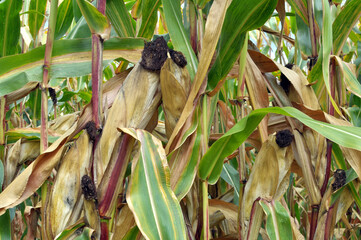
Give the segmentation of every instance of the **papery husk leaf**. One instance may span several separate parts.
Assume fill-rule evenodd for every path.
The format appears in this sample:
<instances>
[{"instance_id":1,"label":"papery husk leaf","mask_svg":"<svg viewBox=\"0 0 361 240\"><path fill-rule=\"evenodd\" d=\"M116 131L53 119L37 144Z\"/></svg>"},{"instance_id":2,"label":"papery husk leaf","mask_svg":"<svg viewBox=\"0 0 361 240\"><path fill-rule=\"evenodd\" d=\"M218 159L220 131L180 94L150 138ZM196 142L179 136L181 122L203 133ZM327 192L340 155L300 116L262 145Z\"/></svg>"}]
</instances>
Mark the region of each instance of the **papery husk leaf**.
<instances>
[{"instance_id":1,"label":"papery husk leaf","mask_svg":"<svg viewBox=\"0 0 361 240\"><path fill-rule=\"evenodd\" d=\"M113 228L113 234L111 239L117 240L118 239L123 239L128 232L132 228L136 225L134 217L132 212L128 206L129 205L124 205L120 210L115 220L115 224Z\"/></svg>"},{"instance_id":2,"label":"papery husk leaf","mask_svg":"<svg viewBox=\"0 0 361 240\"><path fill-rule=\"evenodd\" d=\"M262 144L262 147L257 155L248 180L244 190L244 193L242 207L244 210L244 215L246 220L249 220L251 212L252 207L255 200L260 197L263 198L272 198L276 192L279 179L279 175L277 157L276 152L270 140L268 140Z\"/></svg>"},{"instance_id":3,"label":"papery husk leaf","mask_svg":"<svg viewBox=\"0 0 361 240\"><path fill-rule=\"evenodd\" d=\"M160 80L162 96L162 100L165 118L165 124L167 136L169 139L177 122L180 117L190 92L190 85L191 83L189 74L187 69L179 67L170 57L165 62L161 70L160 76Z\"/></svg>"},{"instance_id":4,"label":"papery husk leaf","mask_svg":"<svg viewBox=\"0 0 361 240\"><path fill-rule=\"evenodd\" d=\"M213 2L208 15L207 20L205 25L204 36L202 40L202 47L200 55L200 59L197 72L194 79L190 94L180 118L175 127L173 132L166 147L166 153L170 152L175 149L171 149L173 142L183 126L187 119L191 114L193 112L194 106L197 102L194 101L198 95L205 78L213 55L216 48L217 44L219 38L226 13L226 11L230 3L230 0L217 0Z\"/></svg>"},{"instance_id":5,"label":"papery husk leaf","mask_svg":"<svg viewBox=\"0 0 361 240\"><path fill-rule=\"evenodd\" d=\"M10 184L0 195L0 215L4 213L7 209L17 205L22 202L33 194L44 182L58 162L61 158L64 148L64 144L68 141L68 137L74 132L76 128L76 123L70 129L55 142L42 154L32 163L18 176L13 180Z\"/></svg>"},{"instance_id":6,"label":"papery husk leaf","mask_svg":"<svg viewBox=\"0 0 361 240\"><path fill-rule=\"evenodd\" d=\"M335 222L337 223L345 214L349 209L351 205L352 204L353 204L355 200L352 193L349 189L345 187L342 192L340 198L337 208L336 218ZM358 193L359 191L360 181L353 181L354 185L355 183L355 188Z\"/></svg>"},{"instance_id":7,"label":"papery husk leaf","mask_svg":"<svg viewBox=\"0 0 361 240\"><path fill-rule=\"evenodd\" d=\"M229 234L233 234L237 233L238 227L237 219L238 209L237 205L219 200L215 199L209 199L209 209L210 221L212 221L211 217L215 212L219 211L224 215L224 219L220 225L219 223L219 228L221 229L223 233L227 235Z\"/></svg>"},{"instance_id":8,"label":"papery husk leaf","mask_svg":"<svg viewBox=\"0 0 361 240\"><path fill-rule=\"evenodd\" d=\"M309 151L311 160L315 175L318 186L321 190L322 185L324 181L326 168L326 155L327 145L326 140L323 136L312 130L308 129L303 132L303 134L307 147Z\"/></svg>"},{"instance_id":9,"label":"papery husk leaf","mask_svg":"<svg viewBox=\"0 0 361 240\"><path fill-rule=\"evenodd\" d=\"M161 94L159 88L159 74L145 70L138 62L128 75L124 81L110 110L102 132L102 136L96 149L95 154L98 184L100 183L111 157L114 148L116 148L116 142L122 133L117 132L117 128L126 127L131 127L144 129L153 115L160 103Z\"/></svg>"},{"instance_id":10,"label":"papery husk leaf","mask_svg":"<svg viewBox=\"0 0 361 240\"><path fill-rule=\"evenodd\" d=\"M18 162L21 150L21 139L20 139L12 146L11 147L8 152L4 168L5 172L4 181L4 187L8 186L13 179L14 179L18 164Z\"/></svg>"},{"instance_id":11,"label":"papery husk leaf","mask_svg":"<svg viewBox=\"0 0 361 240\"><path fill-rule=\"evenodd\" d=\"M56 176L55 182L52 188L48 204L47 211L48 211L46 215L49 219L51 231L53 237L62 232L66 227L75 223L79 219L82 208L83 200L81 185L81 178L90 171L90 164L92 148L92 144L89 140L89 136L85 131L83 134L78 138L74 144L63 157L61 164Z\"/></svg>"},{"instance_id":12,"label":"papery husk leaf","mask_svg":"<svg viewBox=\"0 0 361 240\"><path fill-rule=\"evenodd\" d=\"M267 88L261 72L253 61L249 54L247 52L247 63L245 69L245 77L247 89L253 109L265 108L269 106L269 102ZM268 119L266 116L261 122L258 127L262 141L265 141L267 139L268 135L267 123Z\"/></svg>"},{"instance_id":13,"label":"papery husk leaf","mask_svg":"<svg viewBox=\"0 0 361 240\"><path fill-rule=\"evenodd\" d=\"M301 133L294 129L293 133L295 141L295 143L292 143L293 151L295 154L295 158L299 166L301 167L303 175L306 185L306 189L308 190L311 204L316 205L320 203L321 199L321 195L320 190L316 181L310 157L310 155L309 151L305 142L305 140Z\"/></svg>"},{"instance_id":14,"label":"papery husk leaf","mask_svg":"<svg viewBox=\"0 0 361 240\"><path fill-rule=\"evenodd\" d=\"M63 115L58 117L54 120L49 122L49 129L57 133L62 135L63 134L78 120L80 113L81 112L75 112L75 113Z\"/></svg>"}]
</instances>

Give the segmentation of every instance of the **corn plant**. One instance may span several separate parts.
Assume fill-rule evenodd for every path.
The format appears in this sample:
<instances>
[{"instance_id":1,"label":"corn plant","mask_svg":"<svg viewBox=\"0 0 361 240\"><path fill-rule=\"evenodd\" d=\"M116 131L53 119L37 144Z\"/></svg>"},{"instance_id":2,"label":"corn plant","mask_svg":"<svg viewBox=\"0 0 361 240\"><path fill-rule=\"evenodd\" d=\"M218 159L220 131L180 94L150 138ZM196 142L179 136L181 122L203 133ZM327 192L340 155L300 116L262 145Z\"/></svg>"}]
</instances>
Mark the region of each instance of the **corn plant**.
<instances>
[{"instance_id":1,"label":"corn plant","mask_svg":"<svg viewBox=\"0 0 361 240\"><path fill-rule=\"evenodd\" d=\"M0 5L0 176L0 239L190 239L358 239L361 232L361 200L359 195L361 172L361 74L361 0L302 0L100 0L91 2L86 0L1 0Z\"/></svg>"}]
</instances>

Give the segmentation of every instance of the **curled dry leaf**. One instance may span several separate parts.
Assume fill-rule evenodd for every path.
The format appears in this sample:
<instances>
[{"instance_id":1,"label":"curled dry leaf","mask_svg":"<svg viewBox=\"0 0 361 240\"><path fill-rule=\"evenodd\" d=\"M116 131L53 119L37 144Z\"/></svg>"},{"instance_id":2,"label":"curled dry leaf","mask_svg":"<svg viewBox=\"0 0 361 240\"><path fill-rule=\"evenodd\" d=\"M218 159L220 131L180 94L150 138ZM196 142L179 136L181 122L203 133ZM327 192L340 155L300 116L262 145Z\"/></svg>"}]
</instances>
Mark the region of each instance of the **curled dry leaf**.
<instances>
[{"instance_id":1,"label":"curled dry leaf","mask_svg":"<svg viewBox=\"0 0 361 240\"><path fill-rule=\"evenodd\" d=\"M58 117L54 120L50 122L49 123L49 129L57 133L62 135L63 134L78 120L80 112L75 112L75 113L63 115Z\"/></svg>"},{"instance_id":2,"label":"curled dry leaf","mask_svg":"<svg viewBox=\"0 0 361 240\"><path fill-rule=\"evenodd\" d=\"M62 159L61 164L57 173L54 185L52 187L49 201L47 202L48 206L46 208L46 215L48 218L46 222L49 226L46 226L48 234L52 238L53 238L63 231L66 227L75 223L79 219L82 209L83 199L81 189L81 177L90 171L90 165L92 145L86 132L83 132L70 149L66 153Z\"/></svg>"}]
</instances>

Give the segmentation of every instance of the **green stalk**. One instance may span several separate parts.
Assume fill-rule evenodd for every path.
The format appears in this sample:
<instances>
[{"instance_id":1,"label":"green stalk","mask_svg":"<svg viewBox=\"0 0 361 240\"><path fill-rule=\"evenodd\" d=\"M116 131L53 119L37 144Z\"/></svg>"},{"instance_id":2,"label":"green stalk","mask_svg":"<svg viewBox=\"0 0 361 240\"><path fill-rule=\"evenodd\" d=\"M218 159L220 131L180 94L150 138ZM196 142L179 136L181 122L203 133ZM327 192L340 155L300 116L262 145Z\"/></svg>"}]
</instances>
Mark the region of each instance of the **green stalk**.
<instances>
[{"instance_id":1,"label":"green stalk","mask_svg":"<svg viewBox=\"0 0 361 240\"><path fill-rule=\"evenodd\" d=\"M57 11L58 5L58 0L52 0L51 2L49 20L49 24L46 44L45 51L43 71L43 80L40 88L41 90L41 127L40 150L41 153L47 149L48 145L47 135L48 115L48 102L47 91L49 78L49 74L51 65L51 61L55 30L56 26Z\"/></svg>"},{"instance_id":2,"label":"green stalk","mask_svg":"<svg viewBox=\"0 0 361 240\"><path fill-rule=\"evenodd\" d=\"M6 99L3 95L0 99L0 145L4 145L5 143L5 123L6 105ZM1 154L0 157L2 157Z\"/></svg>"}]
</instances>

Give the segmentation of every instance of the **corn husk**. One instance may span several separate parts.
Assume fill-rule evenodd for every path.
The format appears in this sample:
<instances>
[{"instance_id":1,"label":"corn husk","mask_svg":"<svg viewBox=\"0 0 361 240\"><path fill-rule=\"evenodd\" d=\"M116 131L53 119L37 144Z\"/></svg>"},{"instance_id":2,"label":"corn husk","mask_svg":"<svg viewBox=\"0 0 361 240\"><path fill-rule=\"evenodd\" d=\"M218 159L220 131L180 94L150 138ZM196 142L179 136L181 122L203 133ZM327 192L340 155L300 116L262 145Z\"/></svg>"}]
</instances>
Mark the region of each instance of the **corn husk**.
<instances>
[{"instance_id":1,"label":"corn husk","mask_svg":"<svg viewBox=\"0 0 361 240\"><path fill-rule=\"evenodd\" d=\"M169 140L175 126L179 119L189 95L191 82L190 80L190 76L187 69L179 67L170 57L165 62L161 70L160 77L161 90L162 94L162 99L165 118L165 122L166 134Z\"/></svg>"},{"instance_id":2,"label":"corn husk","mask_svg":"<svg viewBox=\"0 0 361 240\"><path fill-rule=\"evenodd\" d=\"M88 133L84 132L64 156L56 176L55 182L52 188L50 198L46 208L47 214L47 227L48 236L53 238L64 230L68 226L72 225L79 219L83 205L83 199L81 187L81 177L91 170L89 169L90 165L92 144L89 140Z\"/></svg>"}]
</instances>

